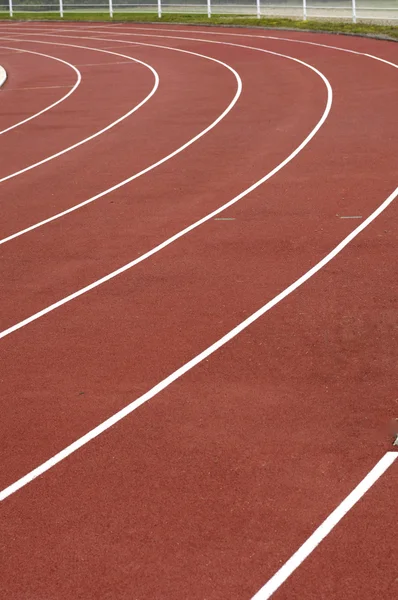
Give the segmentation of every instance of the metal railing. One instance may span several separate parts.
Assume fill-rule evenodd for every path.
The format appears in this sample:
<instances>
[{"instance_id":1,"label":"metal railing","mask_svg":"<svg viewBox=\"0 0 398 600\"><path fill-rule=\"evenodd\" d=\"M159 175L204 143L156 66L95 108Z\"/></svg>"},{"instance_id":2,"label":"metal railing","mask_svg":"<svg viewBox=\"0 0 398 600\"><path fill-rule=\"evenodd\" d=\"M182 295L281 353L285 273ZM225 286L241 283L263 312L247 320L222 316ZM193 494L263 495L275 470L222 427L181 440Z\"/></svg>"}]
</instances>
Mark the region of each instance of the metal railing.
<instances>
[{"instance_id":1,"label":"metal railing","mask_svg":"<svg viewBox=\"0 0 398 600\"><path fill-rule=\"evenodd\" d=\"M158 18L167 13L206 14L209 18L213 15L234 15L262 17L287 17L303 19L328 19L349 20L355 23L359 20L398 22L398 0L244 0L188 0L180 3L176 0L143 0L139 1L117 0L46 0L0 0L0 14L7 12L10 16L23 12L47 12L58 13L61 18L67 13L80 13L84 12L107 13L113 18L114 13L133 12L157 14Z\"/></svg>"}]
</instances>

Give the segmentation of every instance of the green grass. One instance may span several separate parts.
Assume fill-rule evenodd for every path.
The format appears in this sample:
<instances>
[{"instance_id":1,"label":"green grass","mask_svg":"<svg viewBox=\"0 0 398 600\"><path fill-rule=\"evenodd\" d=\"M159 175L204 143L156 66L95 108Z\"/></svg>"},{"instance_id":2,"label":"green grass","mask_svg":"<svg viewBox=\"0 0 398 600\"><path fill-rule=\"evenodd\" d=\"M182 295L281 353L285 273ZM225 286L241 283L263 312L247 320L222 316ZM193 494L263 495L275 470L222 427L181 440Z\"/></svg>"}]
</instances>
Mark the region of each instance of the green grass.
<instances>
[{"instance_id":1,"label":"green grass","mask_svg":"<svg viewBox=\"0 0 398 600\"><path fill-rule=\"evenodd\" d=\"M366 35L388 38L394 40L398 40L398 26L379 25L359 23L355 24L351 23L322 20L312 21L303 21L285 18L264 18L258 19L254 17L234 15L214 16L209 19L206 15L180 14L165 14L160 20L155 13L115 13L113 22L149 22L209 25L234 25L254 27L292 29ZM54 12L50 13L29 12L17 13L12 19L5 13L0 13L0 19L9 20L60 20L59 14ZM91 21L110 22L109 14L104 13L84 12L82 13L66 13L62 21Z\"/></svg>"}]
</instances>

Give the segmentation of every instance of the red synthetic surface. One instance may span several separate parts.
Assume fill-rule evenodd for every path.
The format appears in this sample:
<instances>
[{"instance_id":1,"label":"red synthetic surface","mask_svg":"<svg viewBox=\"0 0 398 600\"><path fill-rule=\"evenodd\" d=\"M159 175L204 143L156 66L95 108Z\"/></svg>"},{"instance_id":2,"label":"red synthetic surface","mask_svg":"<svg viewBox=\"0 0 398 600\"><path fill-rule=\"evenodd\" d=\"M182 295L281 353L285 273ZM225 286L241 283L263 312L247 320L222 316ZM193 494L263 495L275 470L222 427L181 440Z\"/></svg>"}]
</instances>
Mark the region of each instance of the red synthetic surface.
<instances>
[{"instance_id":1,"label":"red synthetic surface","mask_svg":"<svg viewBox=\"0 0 398 600\"><path fill-rule=\"evenodd\" d=\"M279 173L228 210L213 219L124 274L0 340L1 372L0 485L3 489L129 403L233 328L312 267L385 200L397 185L397 120L398 70L368 57L283 40L242 37L259 32L176 27L0 24L1 45L47 53L78 66L83 81L73 95L51 111L0 137L0 176L4 176L91 135L138 104L150 92L154 77L145 67L90 50L38 43L44 41L109 49L147 62L158 72L161 86L153 98L123 123L65 155L1 184L1 239L91 197L168 155L208 126L225 110L237 90L236 78L225 66L172 49L188 50L221 60L238 71L244 88L236 106L213 130L175 157L140 178L73 213L0 246L0 325L3 330L123 265L233 198L284 160L318 123L327 102L326 88L320 77L301 64L253 49L172 38L176 36L244 44L295 57L318 68L330 81L334 96L330 117L307 147ZM2 503L0 591L6 598L249 599L293 553L391 447L385 428L398 411L395 382L397 373L396 210L394 203L320 273L227 345L122 422ZM278 591L274 598L387 598L396 594L396 464ZM73 71L54 60L0 50L0 62L11 76L0 94L0 129L54 102L65 92L50 85L73 85ZM368 53L398 63L398 44L335 36L272 32L273 37L309 41ZM170 49L128 45L128 41L162 45ZM42 90L17 89L35 85L32 69Z\"/></svg>"}]
</instances>

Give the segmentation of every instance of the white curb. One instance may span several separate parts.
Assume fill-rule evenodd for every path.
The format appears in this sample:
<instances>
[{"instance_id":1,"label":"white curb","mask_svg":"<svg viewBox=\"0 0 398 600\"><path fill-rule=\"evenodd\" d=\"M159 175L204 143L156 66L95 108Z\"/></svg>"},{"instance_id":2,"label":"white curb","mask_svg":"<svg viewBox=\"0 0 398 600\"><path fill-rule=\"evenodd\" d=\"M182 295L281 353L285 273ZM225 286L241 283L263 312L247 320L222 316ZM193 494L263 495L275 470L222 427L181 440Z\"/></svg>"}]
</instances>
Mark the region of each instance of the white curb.
<instances>
[{"instance_id":1,"label":"white curb","mask_svg":"<svg viewBox=\"0 0 398 600\"><path fill-rule=\"evenodd\" d=\"M7 78L7 73L4 68L0 65L0 88L3 86Z\"/></svg>"}]
</instances>

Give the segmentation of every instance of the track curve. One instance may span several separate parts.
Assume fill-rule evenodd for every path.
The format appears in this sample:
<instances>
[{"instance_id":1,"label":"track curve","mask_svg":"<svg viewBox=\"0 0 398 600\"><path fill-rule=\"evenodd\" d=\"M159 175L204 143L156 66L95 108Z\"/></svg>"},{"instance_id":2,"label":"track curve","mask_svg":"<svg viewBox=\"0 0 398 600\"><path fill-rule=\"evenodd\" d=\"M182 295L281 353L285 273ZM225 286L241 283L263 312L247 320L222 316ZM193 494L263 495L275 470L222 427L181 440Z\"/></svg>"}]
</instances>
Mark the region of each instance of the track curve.
<instances>
[{"instance_id":1,"label":"track curve","mask_svg":"<svg viewBox=\"0 0 398 600\"><path fill-rule=\"evenodd\" d=\"M27 53L46 58L49 58L62 64L64 64L71 68L76 73L76 81L69 91L56 101L37 112L1 130L0 131L0 136L19 127L46 113L62 103L73 94L81 83L81 73L75 66L61 59L42 53L5 46L0 46L1 49L12 50L16 50L22 53Z\"/></svg>"},{"instance_id":2,"label":"track curve","mask_svg":"<svg viewBox=\"0 0 398 600\"><path fill-rule=\"evenodd\" d=\"M131 597L131 590L145 598L248 598L258 591L387 450L381 423L393 413L397 343L393 336L394 296L396 166L394 162L398 134L391 126L396 97L395 72L389 44L380 43L380 58L369 41L297 34L298 45L277 36L256 40L260 48L276 53L290 52L325 73L334 90L334 104L327 121L300 155L225 213L225 219L214 218L117 279L1 340L3 440L2 472L5 560L2 566L7 594L22 598L28 591L67 599L78 591L86 598ZM2 248L2 266L9 298L4 298L2 316L31 308L55 287L66 285L54 271L69 273L75 260L85 261L85 276L115 262L190 218L253 181L255 175L288 154L325 105L325 94L316 78L273 57L227 45L211 44L183 36L175 46L197 50L211 47L213 56L230 62L241 74L244 86L238 105L212 132L173 161L115 195L114 201L89 206L89 224L76 213L71 221L58 220L46 242L35 232ZM363 572L354 556L349 571L330 563L339 546L333 534L323 542L325 555L315 553L274 595L286 599L296 590L308 598L354 597L357 586L348 584ZM185 81L184 100L191 102L168 129L166 116L152 123L141 114L154 152L167 130L181 136L195 119L204 120L203 103L214 106L228 81L195 63L197 79L180 79L178 72L194 63L167 59L169 83ZM378 532L371 531L372 548L378 547L378 564L362 597L370 600L372 589L392 590L383 550L388 551L396 535L378 517ZM44 463L51 455L127 405L123 418L140 404L140 409L97 438L61 462ZM16 480L42 462L42 477ZM41 283L23 274L26 257L28 267L42 273ZM329 573L321 587L312 585L320 576L326 555ZM164 62L162 51L141 47L143 54ZM163 103L174 104L178 95L164 94ZM75 554L86 557L83 567L76 569ZM206 32L206 37L234 34L224 31ZM366 512L359 512L360 526L367 525ZM385 494L391 494L391 479L385 480ZM339 42L353 52L336 52ZM55 255L44 262L45 250L55 251ZM14 286L11 274L18 273L19 283ZM118 44L113 38L97 44Z\"/></svg>"}]
</instances>

